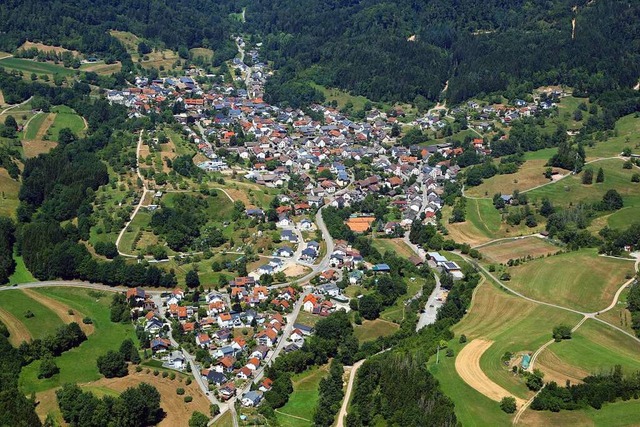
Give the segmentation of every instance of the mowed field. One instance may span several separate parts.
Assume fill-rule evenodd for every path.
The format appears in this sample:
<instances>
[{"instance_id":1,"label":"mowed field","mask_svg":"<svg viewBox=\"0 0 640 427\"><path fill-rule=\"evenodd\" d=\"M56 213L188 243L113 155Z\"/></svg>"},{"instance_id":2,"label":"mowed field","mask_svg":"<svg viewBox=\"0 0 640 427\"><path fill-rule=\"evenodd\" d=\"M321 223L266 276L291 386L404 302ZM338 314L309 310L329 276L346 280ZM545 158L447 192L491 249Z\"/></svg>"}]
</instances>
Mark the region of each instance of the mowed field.
<instances>
[{"instance_id":1,"label":"mowed field","mask_svg":"<svg viewBox=\"0 0 640 427\"><path fill-rule=\"evenodd\" d=\"M590 185L582 185L582 176L583 172L577 175L573 175L543 187L527 192L530 202L539 202L544 198L548 198L556 207L565 207L578 202L598 202L609 189L614 189L620 193L623 198L625 207L640 207L640 186L631 182L632 175L639 172L637 168L629 170L622 168L624 161L620 159L609 159L594 162L584 167L592 168L595 175L602 166L605 178L604 183L594 183Z\"/></svg>"},{"instance_id":2,"label":"mowed field","mask_svg":"<svg viewBox=\"0 0 640 427\"><path fill-rule=\"evenodd\" d=\"M597 142L593 147L585 147L585 151L588 161L598 158L603 158L617 156L628 146L634 154L640 154L640 118L635 116L635 114L631 114L621 118L616 122L615 127L617 135L610 138L606 141Z\"/></svg>"},{"instance_id":3,"label":"mowed field","mask_svg":"<svg viewBox=\"0 0 640 427\"><path fill-rule=\"evenodd\" d=\"M607 373L616 365L621 365L625 373L630 374L640 370L640 342L598 321L589 319L572 335L572 339L552 344L545 352L549 351L555 355L561 360L571 365L577 366L589 373Z\"/></svg>"},{"instance_id":4,"label":"mowed field","mask_svg":"<svg viewBox=\"0 0 640 427\"><path fill-rule=\"evenodd\" d=\"M498 175L484 180L482 184L478 186L466 188L465 194L472 197L487 197L491 198L495 194L499 193L504 194L513 194L514 190L524 191L549 182L549 179L544 177L546 159L539 159L535 160L530 160L525 162L516 173L512 174Z\"/></svg>"},{"instance_id":5,"label":"mowed field","mask_svg":"<svg viewBox=\"0 0 640 427\"><path fill-rule=\"evenodd\" d=\"M392 334L399 328L398 324L379 318L374 320L363 320L362 325L354 325L354 334L360 343L368 341L372 341L382 336L387 336Z\"/></svg>"},{"instance_id":6,"label":"mowed field","mask_svg":"<svg viewBox=\"0 0 640 427\"><path fill-rule=\"evenodd\" d=\"M479 248L479 250L487 262L505 263L512 259L517 259L529 256L536 258L550 254L554 254L562 249L550 243L546 240L538 237L526 237L528 238L517 239L498 242Z\"/></svg>"},{"instance_id":7,"label":"mowed field","mask_svg":"<svg viewBox=\"0 0 640 427\"><path fill-rule=\"evenodd\" d=\"M8 70L14 70L23 72L27 77L32 73L39 75L45 75L52 76L56 74L67 77L75 75L76 71L62 66L47 62L39 62L28 59L16 58L10 57L12 58L5 58L0 60L0 66Z\"/></svg>"},{"instance_id":8,"label":"mowed field","mask_svg":"<svg viewBox=\"0 0 640 427\"><path fill-rule=\"evenodd\" d=\"M605 308L611 303L616 292L623 283L627 281L625 275L633 273L634 263L630 261L599 256L595 249L586 249L530 261L509 269L511 276L508 286L531 298L583 311L594 312Z\"/></svg>"},{"instance_id":9,"label":"mowed field","mask_svg":"<svg viewBox=\"0 0 640 427\"><path fill-rule=\"evenodd\" d=\"M414 251L400 238L396 238L392 239L373 239L373 245L382 255L386 252L394 253L398 256L404 258L408 258L415 255Z\"/></svg>"},{"instance_id":10,"label":"mowed field","mask_svg":"<svg viewBox=\"0 0 640 427\"><path fill-rule=\"evenodd\" d=\"M20 322L28 331L31 338L43 338L54 333L57 328L63 325L63 321L60 318L53 310L33 299L23 291L14 289L0 292L0 308L14 316L12 320ZM30 311L34 315L26 318L25 314Z\"/></svg>"},{"instance_id":11,"label":"mowed field","mask_svg":"<svg viewBox=\"0 0 640 427\"><path fill-rule=\"evenodd\" d=\"M12 179L5 168L0 168L0 216L6 216L15 218L15 214L19 203L18 195L21 181Z\"/></svg>"},{"instance_id":12,"label":"mowed field","mask_svg":"<svg viewBox=\"0 0 640 427\"><path fill-rule=\"evenodd\" d=\"M129 338L136 340L133 327L128 324L118 324L110 322L110 312L109 308L113 294L111 292L95 293L87 289L72 287L35 288L34 291L68 306L72 309L91 317L95 331L80 346L66 352L54 359L60 369L60 373L48 379L41 380L37 378L40 361L36 361L24 367L19 380L20 389L25 393L39 392L59 387L64 383L73 382L81 383L99 380L101 376L97 370L96 357L110 350L117 350L124 339ZM1 294L14 292L6 291ZM53 316L57 316L50 310Z\"/></svg>"},{"instance_id":13,"label":"mowed field","mask_svg":"<svg viewBox=\"0 0 640 427\"><path fill-rule=\"evenodd\" d=\"M45 137L56 120L57 114L55 113L39 113L27 122L24 139L22 140L22 144L24 155L27 158L35 157L40 154L48 152L58 144L50 139L45 139Z\"/></svg>"},{"instance_id":14,"label":"mowed field","mask_svg":"<svg viewBox=\"0 0 640 427\"><path fill-rule=\"evenodd\" d=\"M448 223L448 219L451 214L451 208L446 206L443 210L443 222L449 233L450 238L458 242L464 242L470 244L472 247L486 243L497 238L514 237L532 234L543 229L542 225L532 228L526 227L523 222L520 226L510 226L502 221L501 213L494 207L491 199L474 199L466 198L466 221L461 223Z\"/></svg>"},{"instance_id":15,"label":"mowed field","mask_svg":"<svg viewBox=\"0 0 640 427\"><path fill-rule=\"evenodd\" d=\"M286 405L276 410L277 417L279 425L283 427L305 427L313 425L313 415L318 401L320 380L326 376L329 368L326 365L321 367L315 367L300 374L297 374L292 377L293 386L294 390L289 399Z\"/></svg>"},{"instance_id":16,"label":"mowed field","mask_svg":"<svg viewBox=\"0 0 640 427\"><path fill-rule=\"evenodd\" d=\"M85 129L85 124L81 116L77 114L74 110L66 106L57 106L52 109L55 114L55 119L49 130L52 140L58 142L60 129L68 128L77 136L82 136Z\"/></svg>"}]
</instances>

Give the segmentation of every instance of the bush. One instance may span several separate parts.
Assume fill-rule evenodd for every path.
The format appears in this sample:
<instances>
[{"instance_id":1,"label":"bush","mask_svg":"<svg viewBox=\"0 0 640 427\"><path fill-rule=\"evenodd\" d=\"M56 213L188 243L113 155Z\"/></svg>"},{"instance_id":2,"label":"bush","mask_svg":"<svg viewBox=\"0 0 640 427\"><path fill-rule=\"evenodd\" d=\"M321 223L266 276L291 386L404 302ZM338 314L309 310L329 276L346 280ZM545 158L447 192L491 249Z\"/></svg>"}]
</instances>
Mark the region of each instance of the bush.
<instances>
[{"instance_id":1,"label":"bush","mask_svg":"<svg viewBox=\"0 0 640 427\"><path fill-rule=\"evenodd\" d=\"M49 378L56 374L60 372L59 368L51 357L46 357L41 363L39 369L38 378L40 379Z\"/></svg>"},{"instance_id":2,"label":"bush","mask_svg":"<svg viewBox=\"0 0 640 427\"><path fill-rule=\"evenodd\" d=\"M446 356L449 357L453 357L454 355L454 350L450 348L446 350Z\"/></svg>"},{"instance_id":3,"label":"bush","mask_svg":"<svg viewBox=\"0 0 640 427\"><path fill-rule=\"evenodd\" d=\"M184 388L177 388L176 391L177 394L180 395L184 395L185 393L185 392Z\"/></svg>"},{"instance_id":4,"label":"bush","mask_svg":"<svg viewBox=\"0 0 640 427\"><path fill-rule=\"evenodd\" d=\"M566 325L560 325L553 328L553 337L556 342L559 342L566 339L571 339L572 335L572 332L570 327Z\"/></svg>"},{"instance_id":5,"label":"bush","mask_svg":"<svg viewBox=\"0 0 640 427\"><path fill-rule=\"evenodd\" d=\"M191 396L185 396L184 398L184 402L186 403L190 403L193 399L193 397Z\"/></svg>"},{"instance_id":6,"label":"bush","mask_svg":"<svg viewBox=\"0 0 640 427\"><path fill-rule=\"evenodd\" d=\"M68 315L74 315L74 311L72 309L68 309Z\"/></svg>"},{"instance_id":7,"label":"bush","mask_svg":"<svg viewBox=\"0 0 640 427\"><path fill-rule=\"evenodd\" d=\"M99 372L107 378L120 377L125 377L128 373L127 364L123 356L120 352L110 351L104 355L97 358L97 364Z\"/></svg>"},{"instance_id":8,"label":"bush","mask_svg":"<svg viewBox=\"0 0 640 427\"><path fill-rule=\"evenodd\" d=\"M25 310L24 317L27 318L31 318L35 317L34 313L29 310L27 310L26 312Z\"/></svg>"},{"instance_id":9,"label":"bush","mask_svg":"<svg viewBox=\"0 0 640 427\"><path fill-rule=\"evenodd\" d=\"M467 342L467 338L465 334L461 335L459 339L459 343L465 343Z\"/></svg>"},{"instance_id":10,"label":"bush","mask_svg":"<svg viewBox=\"0 0 640 427\"><path fill-rule=\"evenodd\" d=\"M632 176L631 181L632 182L636 183L640 182L640 174L636 173L635 172Z\"/></svg>"},{"instance_id":11,"label":"bush","mask_svg":"<svg viewBox=\"0 0 640 427\"><path fill-rule=\"evenodd\" d=\"M187 378L185 382L185 383L187 386L191 384L192 383L192 379L191 378Z\"/></svg>"},{"instance_id":12,"label":"bush","mask_svg":"<svg viewBox=\"0 0 640 427\"><path fill-rule=\"evenodd\" d=\"M504 412L508 414L514 414L517 408L516 405L516 401L514 397L504 397L501 401L500 403L500 407Z\"/></svg>"},{"instance_id":13,"label":"bush","mask_svg":"<svg viewBox=\"0 0 640 427\"><path fill-rule=\"evenodd\" d=\"M158 376L159 374L159 372L156 368L153 372L154 377L155 376Z\"/></svg>"},{"instance_id":14,"label":"bush","mask_svg":"<svg viewBox=\"0 0 640 427\"><path fill-rule=\"evenodd\" d=\"M82 320L83 324L93 324L93 320L89 317L84 317Z\"/></svg>"},{"instance_id":15,"label":"bush","mask_svg":"<svg viewBox=\"0 0 640 427\"><path fill-rule=\"evenodd\" d=\"M144 369L140 366L136 366L135 369L136 372L138 373L142 371Z\"/></svg>"},{"instance_id":16,"label":"bush","mask_svg":"<svg viewBox=\"0 0 640 427\"><path fill-rule=\"evenodd\" d=\"M541 389L543 385L543 373L536 369L535 369L533 373L527 373L525 383L528 388L533 391L537 391Z\"/></svg>"},{"instance_id":17,"label":"bush","mask_svg":"<svg viewBox=\"0 0 640 427\"><path fill-rule=\"evenodd\" d=\"M169 376L170 380L175 380L176 376L176 374L172 372Z\"/></svg>"},{"instance_id":18,"label":"bush","mask_svg":"<svg viewBox=\"0 0 640 427\"><path fill-rule=\"evenodd\" d=\"M162 378L167 378L168 376L168 372L164 371L162 373Z\"/></svg>"}]
</instances>

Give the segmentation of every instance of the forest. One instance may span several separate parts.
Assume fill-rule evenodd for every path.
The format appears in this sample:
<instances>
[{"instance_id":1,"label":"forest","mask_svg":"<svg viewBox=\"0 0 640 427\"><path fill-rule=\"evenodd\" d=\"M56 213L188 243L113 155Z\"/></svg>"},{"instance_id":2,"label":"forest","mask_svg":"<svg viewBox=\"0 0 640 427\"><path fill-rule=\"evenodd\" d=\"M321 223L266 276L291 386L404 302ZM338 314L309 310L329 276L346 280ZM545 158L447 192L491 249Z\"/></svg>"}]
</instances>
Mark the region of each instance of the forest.
<instances>
[{"instance_id":1,"label":"forest","mask_svg":"<svg viewBox=\"0 0 640 427\"><path fill-rule=\"evenodd\" d=\"M299 99L301 93L312 94L310 82L343 89L376 101L393 102L411 102L419 95L436 102L445 83L449 81L447 99L454 103L482 94L505 91L511 99L544 84L567 84L584 94L598 94L608 90L633 87L640 74L639 54L631 42L640 30L639 4L622 0L591 2L584 0L529 1L423 0L408 2L397 0L380 0L315 2L311 0L288 0L277 2L257 0L247 6L247 24L252 31L263 36L265 54L285 76L275 81L266 92L275 101L288 101L287 92ZM278 86L291 88L296 81L295 91L281 91ZM571 19L576 18L576 32L572 35Z\"/></svg>"},{"instance_id":2,"label":"forest","mask_svg":"<svg viewBox=\"0 0 640 427\"><path fill-rule=\"evenodd\" d=\"M132 70L133 63L124 46L109 34L109 30L128 31L177 51L198 47L210 48L221 53L226 51L226 57L220 59L230 59L236 52L230 36L234 21L228 18L230 13L242 11L232 1L180 0L175 1L159 0L144 1L132 0L111 1L107 0L82 0L71 2L59 0L9 0L0 3L0 32L3 36L0 40L0 51L13 51L27 40L60 46L90 55L97 55L106 61L121 61L125 72Z\"/></svg>"}]
</instances>

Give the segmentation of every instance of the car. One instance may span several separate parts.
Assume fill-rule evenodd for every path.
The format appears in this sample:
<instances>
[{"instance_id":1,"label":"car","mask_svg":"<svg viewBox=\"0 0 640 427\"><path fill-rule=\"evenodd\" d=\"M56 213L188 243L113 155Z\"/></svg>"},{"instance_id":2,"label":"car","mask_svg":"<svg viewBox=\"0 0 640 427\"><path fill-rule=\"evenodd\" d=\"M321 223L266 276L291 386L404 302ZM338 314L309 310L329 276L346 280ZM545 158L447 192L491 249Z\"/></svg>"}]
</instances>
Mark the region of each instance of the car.
<instances>
[{"instance_id":1,"label":"car","mask_svg":"<svg viewBox=\"0 0 640 427\"><path fill-rule=\"evenodd\" d=\"M432 304L428 307L432 308L435 306Z\"/></svg>"}]
</instances>

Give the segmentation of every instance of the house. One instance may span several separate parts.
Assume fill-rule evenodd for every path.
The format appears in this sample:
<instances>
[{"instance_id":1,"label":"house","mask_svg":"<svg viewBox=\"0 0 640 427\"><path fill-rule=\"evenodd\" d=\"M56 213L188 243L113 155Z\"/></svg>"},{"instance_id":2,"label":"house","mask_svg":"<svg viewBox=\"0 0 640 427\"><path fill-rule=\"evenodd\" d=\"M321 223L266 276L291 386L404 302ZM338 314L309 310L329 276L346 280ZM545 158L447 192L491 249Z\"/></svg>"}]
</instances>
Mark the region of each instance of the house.
<instances>
[{"instance_id":1,"label":"house","mask_svg":"<svg viewBox=\"0 0 640 427\"><path fill-rule=\"evenodd\" d=\"M281 240L284 241L295 243L297 243L298 239L297 235L291 230L283 230L281 233Z\"/></svg>"},{"instance_id":2,"label":"house","mask_svg":"<svg viewBox=\"0 0 640 427\"><path fill-rule=\"evenodd\" d=\"M287 258L292 257L294 254L294 250L288 246L284 246L284 247L279 248L275 251L274 256L277 256Z\"/></svg>"},{"instance_id":3,"label":"house","mask_svg":"<svg viewBox=\"0 0 640 427\"><path fill-rule=\"evenodd\" d=\"M303 304L303 310L310 313L314 311L312 310L318 305L318 301L316 297L312 294L308 294L304 299Z\"/></svg>"},{"instance_id":4,"label":"house","mask_svg":"<svg viewBox=\"0 0 640 427\"><path fill-rule=\"evenodd\" d=\"M266 329L259 332L254 336L256 340L259 345L263 345L267 347L273 347L277 340L277 332L273 329Z\"/></svg>"},{"instance_id":5,"label":"house","mask_svg":"<svg viewBox=\"0 0 640 427\"><path fill-rule=\"evenodd\" d=\"M269 391L272 387L273 381L269 378L264 378L259 388L260 391L265 392Z\"/></svg>"},{"instance_id":6,"label":"house","mask_svg":"<svg viewBox=\"0 0 640 427\"><path fill-rule=\"evenodd\" d=\"M304 342L304 334L298 329L294 329L291 334L289 338L292 342L300 344Z\"/></svg>"},{"instance_id":7,"label":"house","mask_svg":"<svg viewBox=\"0 0 640 427\"><path fill-rule=\"evenodd\" d=\"M222 313L218 315L218 317L217 322L220 328L224 328L233 327L233 323L232 318L230 313Z\"/></svg>"},{"instance_id":8,"label":"house","mask_svg":"<svg viewBox=\"0 0 640 427\"><path fill-rule=\"evenodd\" d=\"M244 366L237 371L236 378L237 378L245 380L249 379L252 375L252 370L246 366Z\"/></svg>"},{"instance_id":9,"label":"house","mask_svg":"<svg viewBox=\"0 0 640 427\"><path fill-rule=\"evenodd\" d=\"M247 367L253 371L257 370L259 368L260 364L260 359L253 357L254 358L250 358L247 363L246 366Z\"/></svg>"},{"instance_id":10,"label":"house","mask_svg":"<svg viewBox=\"0 0 640 427\"><path fill-rule=\"evenodd\" d=\"M150 346L151 349L153 353L158 353L165 352L170 348L171 344L169 340L161 338L156 338L151 341Z\"/></svg>"},{"instance_id":11,"label":"house","mask_svg":"<svg viewBox=\"0 0 640 427\"><path fill-rule=\"evenodd\" d=\"M162 329L163 323L161 320L154 316L152 317L146 321L145 326L144 324L145 331L151 334L156 334Z\"/></svg>"},{"instance_id":12,"label":"house","mask_svg":"<svg viewBox=\"0 0 640 427\"><path fill-rule=\"evenodd\" d=\"M373 266L372 271L377 272L390 272L391 270L389 265L384 263L382 264L377 264Z\"/></svg>"},{"instance_id":13,"label":"house","mask_svg":"<svg viewBox=\"0 0 640 427\"><path fill-rule=\"evenodd\" d=\"M313 335L312 334L314 333L314 328L300 323L296 323L293 325L294 329L301 331L305 336Z\"/></svg>"},{"instance_id":14,"label":"house","mask_svg":"<svg viewBox=\"0 0 640 427\"><path fill-rule=\"evenodd\" d=\"M220 358L216 364L214 369L217 371L222 373L227 372L233 372L234 360L232 357L228 356L223 356L225 357Z\"/></svg>"},{"instance_id":15,"label":"house","mask_svg":"<svg viewBox=\"0 0 640 427\"><path fill-rule=\"evenodd\" d=\"M299 223L299 228L306 231L311 230L313 227L313 222L308 219L304 218L306 219L301 220L300 225Z\"/></svg>"},{"instance_id":16,"label":"house","mask_svg":"<svg viewBox=\"0 0 640 427\"><path fill-rule=\"evenodd\" d=\"M196 335L196 344L204 348L209 346L211 342L211 340L208 334L203 333Z\"/></svg>"},{"instance_id":17,"label":"house","mask_svg":"<svg viewBox=\"0 0 640 427\"><path fill-rule=\"evenodd\" d=\"M464 278L464 274L462 273L461 269L458 265L458 264L452 261L448 261L444 263L443 264L443 269L448 273L452 275L454 279L460 279Z\"/></svg>"},{"instance_id":18,"label":"house","mask_svg":"<svg viewBox=\"0 0 640 427\"><path fill-rule=\"evenodd\" d=\"M220 397L225 401L229 400L231 397L235 396L236 391L236 387L234 383L232 382L228 382L230 383L223 384L219 390Z\"/></svg>"},{"instance_id":19,"label":"house","mask_svg":"<svg viewBox=\"0 0 640 427\"><path fill-rule=\"evenodd\" d=\"M129 300L133 299L136 303L141 303L145 301L146 295L145 291L141 288L137 287L136 288L132 288L127 290L126 295L127 300Z\"/></svg>"},{"instance_id":20,"label":"house","mask_svg":"<svg viewBox=\"0 0 640 427\"><path fill-rule=\"evenodd\" d=\"M223 374L214 370L213 370L206 369L201 372L202 377L210 383L219 386L225 382L226 382L226 376Z\"/></svg>"},{"instance_id":21,"label":"house","mask_svg":"<svg viewBox=\"0 0 640 427\"><path fill-rule=\"evenodd\" d=\"M444 263L448 261L447 258L441 255L437 252L428 252L427 255L428 256L430 260L434 262L436 266L441 267Z\"/></svg>"},{"instance_id":22,"label":"house","mask_svg":"<svg viewBox=\"0 0 640 427\"><path fill-rule=\"evenodd\" d=\"M330 297L336 297L340 295L341 293L341 289L334 283L329 283L318 286L316 289L321 293L329 296Z\"/></svg>"},{"instance_id":23,"label":"house","mask_svg":"<svg viewBox=\"0 0 640 427\"><path fill-rule=\"evenodd\" d=\"M168 358L168 364L174 369L178 370L182 370L186 365L186 361L184 355L179 351L172 351Z\"/></svg>"},{"instance_id":24,"label":"house","mask_svg":"<svg viewBox=\"0 0 640 427\"><path fill-rule=\"evenodd\" d=\"M255 407L259 405L262 399L263 395L261 391L249 391L242 396L241 402L243 406L248 407Z\"/></svg>"}]
</instances>

